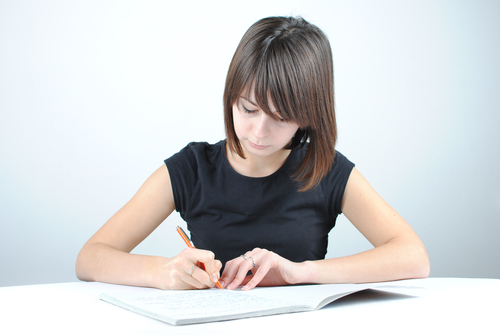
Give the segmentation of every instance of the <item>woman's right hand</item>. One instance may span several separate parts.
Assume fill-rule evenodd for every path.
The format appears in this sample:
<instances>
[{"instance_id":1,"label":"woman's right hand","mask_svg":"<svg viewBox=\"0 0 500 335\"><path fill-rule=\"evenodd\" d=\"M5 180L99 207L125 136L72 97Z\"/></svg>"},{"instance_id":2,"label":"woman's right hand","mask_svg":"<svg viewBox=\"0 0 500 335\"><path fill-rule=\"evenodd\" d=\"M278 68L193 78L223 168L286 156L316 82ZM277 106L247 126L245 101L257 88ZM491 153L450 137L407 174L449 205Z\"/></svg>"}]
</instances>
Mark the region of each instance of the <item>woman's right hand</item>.
<instances>
[{"instance_id":1,"label":"woman's right hand","mask_svg":"<svg viewBox=\"0 0 500 335\"><path fill-rule=\"evenodd\" d=\"M98 281L107 283L165 289L199 289L213 287L219 277L222 266L221 262L214 259L214 254L210 251L198 249L187 249L172 258L132 254L131 251L157 228L175 210L175 205L169 173L164 164L150 176L130 201L106 222L87 242L79 253L76 264L76 272L78 279L88 281ZM206 270L202 270L202 263L206 265Z\"/></svg>"},{"instance_id":2,"label":"woman's right hand","mask_svg":"<svg viewBox=\"0 0 500 335\"><path fill-rule=\"evenodd\" d=\"M155 278L156 287L165 290L177 290L200 289L204 289L213 287L220 277L220 271L222 267L222 263L218 260L216 260L213 252L207 250L186 248L179 254L171 258L161 258L161 263L156 267Z\"/></svg>"}]
</instances>

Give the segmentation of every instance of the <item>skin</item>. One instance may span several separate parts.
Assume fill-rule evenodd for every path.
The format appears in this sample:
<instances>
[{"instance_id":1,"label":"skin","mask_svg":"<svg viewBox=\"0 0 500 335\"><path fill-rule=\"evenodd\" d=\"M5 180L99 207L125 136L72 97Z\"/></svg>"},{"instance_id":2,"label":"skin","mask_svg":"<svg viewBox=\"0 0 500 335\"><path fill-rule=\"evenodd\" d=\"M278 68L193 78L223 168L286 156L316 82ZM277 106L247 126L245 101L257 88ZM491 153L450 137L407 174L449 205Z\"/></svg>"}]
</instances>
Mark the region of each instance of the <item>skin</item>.
<instances>
[{"instance_id":1,"label":"skin","mask_svg":"<svg viewBox=\"0 0 500 335\"><path fill-rule=\"evenodd\" d=\"M252 94L250 97L242 96L233 106L233 121L236 134L243 148L245 159L234 153L227 150L228 154L228 160L234 170L243 175L253 177L260 177L270 175L280 168L287 158L291 150L283 149L289 142L299 128L297 124L290 122L281 121L279 113L273 112L279 119L275 120L259 109ZM273 104L270 103L271 110L275 110Z\"/></svg>"},{"instance_id":2,"label":"skin","mask_svg":"<svg viewBox=\"0 0 500 335\"><path fill-rule=\"evenodd\" d=\"M152 287L163 289L199 289L213 287L218 277L222 265L219 261L215 260L212 252L204 250L187 248L177 255L170 258L131 254L130 252L169 216L175 208L169 175L166 167L161 165L146 181L130 201L106 222L85 244L77 257L76 268L77 277L82 280L137 286ZM192 265L203 261L206 268L206 272L195 266L192 275L189 275Z\"/></svg>"},{"instance_id":3,"label":"skin","mask_svg":"<svg viewBox=\"0 0 500 335\"><path fill-rule=\"evenodd\" d=\"M112 217L92 236L79 253L76 264L76 272L79 279L137 286L155 287L161 289L200 289L213 287L219 278L223 288L234 289L242 285L242 290L249 290L257 286L270 286L303 283L357 283L428 277L430 271L429 260L423 244L407 222L380 197L356 168L351 172L343 198L342 211L349 220L370 242L375 248L350 256L316 261L292 262L268 250L257 248L246 252L247 259L239 257L226 263L224 273L220 275L221 264L211 251L187 248L177 255L170 258L155 256L136 255L129 253L169 216L175 207L168 169L163 165L150 176L130 201ZM244 150L245 160L228 149L228 160L234 170L243 175L251 177L260 177L273 174L284 162L291 151L283 149L298 129L298 125L291 122L280 121L277 110L275 119L258 108L253 95L240 97L233 107L234 128ZM206 272L197 266L201 262L205 264ZM193 275L189 274L194 263ZM254 274L246 276L250 269Z\"/></svg>"}]
</instances>

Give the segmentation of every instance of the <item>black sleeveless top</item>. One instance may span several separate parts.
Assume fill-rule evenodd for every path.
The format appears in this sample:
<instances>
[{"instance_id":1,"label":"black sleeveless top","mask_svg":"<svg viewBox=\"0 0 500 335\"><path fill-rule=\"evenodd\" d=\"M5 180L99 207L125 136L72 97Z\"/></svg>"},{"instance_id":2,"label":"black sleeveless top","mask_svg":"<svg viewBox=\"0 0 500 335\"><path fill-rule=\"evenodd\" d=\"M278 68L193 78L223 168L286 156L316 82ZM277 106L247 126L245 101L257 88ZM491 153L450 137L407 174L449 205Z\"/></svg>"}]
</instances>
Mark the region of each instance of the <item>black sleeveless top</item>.
<instances>
[{"instance_id":1,"label":"black sleeveless top","mask_svg":"<svg viewBox=\"0 0 500 335\"><path fill-rule=\"evenodd\" d=\"M327 251L328 234L335 225L336 219L341 212L342 199L346 185L354 164L339 152L336 153L334 165L330 171L317 187L305 192L297 192L298 185L291 177L295 168L304 156L308 146L293 150L281 168L271 175L260 178L254 178L241 175L231 168L226 155L225 140L214 144L192 142L176 154L165 160L170 175L176 209L187 223L194 245L200 249L211 250L223 265L228 261L256 247L264 248L274 252L287 259L296 262L323 259Z\"/></svg>"}]
</instances>

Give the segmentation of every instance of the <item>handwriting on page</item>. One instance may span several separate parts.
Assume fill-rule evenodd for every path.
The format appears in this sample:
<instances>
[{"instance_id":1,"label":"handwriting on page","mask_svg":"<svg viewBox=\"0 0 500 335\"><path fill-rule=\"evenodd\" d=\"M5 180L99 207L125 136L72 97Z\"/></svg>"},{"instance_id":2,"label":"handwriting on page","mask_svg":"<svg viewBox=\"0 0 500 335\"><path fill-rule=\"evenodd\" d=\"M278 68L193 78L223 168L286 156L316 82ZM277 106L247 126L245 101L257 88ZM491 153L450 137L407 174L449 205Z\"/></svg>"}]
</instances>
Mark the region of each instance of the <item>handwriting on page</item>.
<instances>
[{"instance_id":1,"label":"handwriting on page","mask_svg":"<svg viewBox=\"0 0 500 335\"><path fill-rule=\"evenodd\" d=\"M234 314L247 313L259 310L281 308L289 306L289 303L278 299L273 299L260 296L253 296L244 292L238 292L223 290L205 290L201 291L184 291L180 292L176 291L166 291L149 296L145 296L134 298L128 298L123 300L154 313L167 313L173 317L178 317L185 316L187 310L189 310L189 315L193 317L202 317L214 314Z\"/></svg>"}]
</instances>

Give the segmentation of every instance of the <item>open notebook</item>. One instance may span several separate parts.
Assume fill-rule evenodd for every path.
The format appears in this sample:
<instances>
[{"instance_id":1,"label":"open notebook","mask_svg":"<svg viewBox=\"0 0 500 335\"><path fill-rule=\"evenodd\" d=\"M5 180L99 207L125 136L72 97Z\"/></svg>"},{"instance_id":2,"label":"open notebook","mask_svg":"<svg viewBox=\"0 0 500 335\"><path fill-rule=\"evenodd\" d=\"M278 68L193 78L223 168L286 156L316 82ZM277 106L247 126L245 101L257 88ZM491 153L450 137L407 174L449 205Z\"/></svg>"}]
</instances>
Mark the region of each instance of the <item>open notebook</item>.
<instances>
[{"instance_id":1,"label":"open notebook","mask_svg":"<svg viewBox=\"0 0 500 335\"><path fill-rule=\"evenodd\" d=\"M164 291L153 289L145 291L141 290L136 292L132 290L124 293L101 294L100 299L133 312L174 325L182 325L253 317L277 314L310 311L319 309L336 300L352 293L368 289L389 290L395 287L393 282L388 283L307 285L257 288L250 291L213 289L189 291Z\"/></svg>"}]
</instances>

